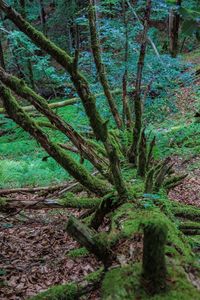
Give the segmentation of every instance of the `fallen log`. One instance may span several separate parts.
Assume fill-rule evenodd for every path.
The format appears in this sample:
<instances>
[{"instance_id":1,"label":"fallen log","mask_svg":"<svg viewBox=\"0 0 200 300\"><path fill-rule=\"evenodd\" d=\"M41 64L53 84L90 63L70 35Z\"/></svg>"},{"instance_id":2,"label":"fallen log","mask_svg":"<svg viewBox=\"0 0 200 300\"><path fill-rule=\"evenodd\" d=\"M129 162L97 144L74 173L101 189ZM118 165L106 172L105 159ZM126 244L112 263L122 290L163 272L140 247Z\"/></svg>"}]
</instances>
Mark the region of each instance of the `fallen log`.
<instances>
[{"instance_id":1,"label":"fallen log","mask_svg":"<svg viewBox=\"0 0 200 300\"><path fill-rule=\"evenodd\" d=\"M60 199L47 198L47 199L42 198L40 199L17 199L1 198L0 201L0 211L5 212L5 213L11 210L22 209L32 209L36 210L41 209L47 209L60 208L62 209L67 208L88 209L97 208L100 203L101 199L96 198L90 199L86 198L82 198L76 197L74 194L74 197L67 197Z\"/></svg>"},{"instance_id":2,"label":"fallen log","mask_svg":"<svg viewBox=\"0 0 200 300\"><path fill-rule=\"evenodd\" d=\"M63 189L67 187L70 188L72 185L72 188L74 183L75 183L74 179L73 181L69 181L62 184L49 186L47 187L38 187L22 188L4 189L0 189L0 195L6 195L16 193L28 193L43 192L43 191L48 192L52 192L54 191Z\"/></svg>"},{"instance_id":3,"label":"fallen log","mask_svg":"<svg viewBox=\"0 0 200 300\"><path fill-rule=\"evenodd\" d=\"M54 109L61 108L67 106L72 105L76 103L80 102L80 98L78 97L73 97L73 98L66 100L61 101L59 102L51 103L49 104L49 108ZM31 112L35 110L35 107L33 105L29 105L22 108L27 112ZM112 91L112 94L120 94L121 92L121 90L119 89L115 89L117 90ZM4 114L6 113L4 108L0 108L0 114ZM104 93L103 92L95 95L97 97L104 95Z\"/></svg>"},{"instance_id":4,"label":"fallen log","mask_svg":"<svg viewBox=\"0 0 200 300\"><path fill-rule=\"evenodd\" d=\"M93 230L92 230L87 226L74 217L72 216L71 216L67 224L66 229L69 234L79 242L82 246L86 247L86 249L95 255L99 260L103 262L105 268L108 268L111 264L113 260L113 255L109 249L101 240L98 236L98 234Z\"/></svg>"}]
</instances>

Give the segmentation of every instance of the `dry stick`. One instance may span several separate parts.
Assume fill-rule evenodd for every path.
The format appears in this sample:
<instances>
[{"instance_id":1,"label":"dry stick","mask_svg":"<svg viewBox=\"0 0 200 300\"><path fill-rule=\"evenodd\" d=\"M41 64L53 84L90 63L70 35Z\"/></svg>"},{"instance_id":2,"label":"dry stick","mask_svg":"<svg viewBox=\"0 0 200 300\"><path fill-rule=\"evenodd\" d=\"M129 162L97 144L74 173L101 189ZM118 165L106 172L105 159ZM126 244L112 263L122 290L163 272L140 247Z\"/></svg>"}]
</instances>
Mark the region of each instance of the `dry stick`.
<instances>
[{"instance_id":1,"label":"dry stick","mask_svg":"<svg viewBox=\"0 0 200 300\"><path fill-rule=\"evenodd\" d=\"M33 105L34 105L37 110L47 117L53 126L56 126L56 128L66 135L79 150L80 154L90 161L97 169L101 174L107 178L109 177L105 170L106 166L106 160L99 156L96 152L91 145L89 145L85 139L69 124L61 119L58 115L51 110L48 106L45 99L37 94L30 88L21 80L16 77L11 75L7 73L0 67L0 79L4 84L10 88L17 94L22 97L26 99Z\"/></svg>"},{"instance_id":2,"label":"dry stick","mask_svg":"<svg viewBox=\"0 0 200 300\"><path fill-rule=\"evenodd\" d=\"M106 74L105 66L102 60L101 54L101 50L99 42L99 38L97 30L96 21L96 14L94 2L93 0L89 0L89 3L88 14L90 31L91 45L94 59L98 74L99 78L109 105L110 109L115 121L118 128L120 129L122 126L122 121L120 116L116 105L112 95L108 81Z\"/></svg>"},{"instance_id":3,"label":"dry stick","mask_svg":"<svg viewBox=\"0 0 200 300\"><path fill-rule=\"evenodd\" d=\"M9 219L7 218L15 216L17 215L22 212L22 211L26 209L30 209L39 203L43 201L44 201L45 197L43 197L43 198L39 200L33 204L29 204L26 206L13 213L12 213L5 217L1 218L2 219Z\"/></svg>"},{"instance_id":4,"label":"dry stick","mask_svg":"<svg viewBox=\"0 0 200 300\"><path fill-rule=\"evenodd\" d=\"M140 53L138 62L137 71L135 90L134 98L135 114L135 124L133 132L133 142L130 148L129 153L129 161L135 165L136 165L137 155L137 148L139 140L142 127L142 110L141 91L142 77L144 65L145 55L146 57L147 39L147 35L149 27L152 0L147 0L146 2L146 6L144 20L144 27L143 32L142 41L140 49Z\"/></svg>"},{"instance_id":5,"label":"dry stick","mask_svg":"<svg viewBox=\"0 0 200 300\"><path fill-rule=\"evenodd\" d=\"M93 177L82 165L77 162L60 148L56 143L52 142L36 123L32 120L20 106L16 100L12 95L8 89L1 85L0 91L0 95L2 98L7 112L10 117L26 131L35 138L46 151L52 157L73 177L92 192L100 195L104 195L108 193L109 189L102 180Z\"/></svg>"},{"instance_id":6,"label":"dry stick","mask_svg":"<svg viewBox=\"0 0 200 300\"><path fill-rule=\"evenodd\" d=\"M67 184L68 187L69 183L67 183L65 184L52 186L46 187L42 187L28 188L24 188L8 189L0 189L0 195L6 195L15 193L19 193L24 192L33 193L43 191L49 191L49 192L64 188Z\"/></svg>"},{"instance_id":7,"label":"dry stick","mask_svg":"<svg viewBox=\"0 0 200 300\"><path fill-rule=\"evenodd\" d=\"M119 157L118 158L117 152L110 140L107 127L107 123L102 119L100 114L96 106L96 101L95 96L91 93L90 88L88 82L79 70L74 65L74 59L65 52L65 51L58 47L48 39L40 32L35 29L32 25L25 20L13 9L2 0L0 0L0 8L12 22L36 44L50 55L62 66L63 66L70 75L73 83L81 100L88 118L91 126L95 134L97 139L102 141L106 150L110 162L110 166L112 173L115 187L118 192L121 199L127 199L127 190L123 179L121 173Z\"/></svg>"}]
</instances>

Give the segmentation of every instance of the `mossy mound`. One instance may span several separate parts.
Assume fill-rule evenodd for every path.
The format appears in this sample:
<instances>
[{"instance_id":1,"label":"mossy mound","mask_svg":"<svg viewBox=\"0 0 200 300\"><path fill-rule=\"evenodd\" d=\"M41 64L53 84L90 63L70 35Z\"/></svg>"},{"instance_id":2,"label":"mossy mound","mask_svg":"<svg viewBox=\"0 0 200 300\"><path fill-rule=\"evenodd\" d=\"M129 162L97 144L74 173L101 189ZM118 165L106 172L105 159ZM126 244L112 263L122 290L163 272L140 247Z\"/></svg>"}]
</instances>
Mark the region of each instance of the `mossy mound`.
<instances>
[{"instance_id":1,"label":"mossy mound","mask_svg":"<svg viewBox=\"0 0 200 300\"><path fill-rule=\"evenodd\" d=\"M67 207L87 209L88 208L93 208L98 207L101 201L101 198L97 198L81 197L76 196L74 193L70 192L68 192L64 197L59 200L59 203L64 206Z\"/></svg>"},{"instance_id":2,"label":"mossy mound","mask_svg":"<svg viewBox=\"0 0 200 300\"><path fill-rule=\"evenodd\" d=\"M189 300L187 299L198 300L199 298L199 292L188 280L185 273L182 268L176 267L171 264L169 274L170 279L168 283L168 288L167 292L151 296L145 293L141 286L141 276L140 278L141 270L141 264L134 264L121 268L117 268L112 270L107 273L104 279L102 286L102 300L113 300L111 299L120 300L138 300L136 299L145 300L149 299L154 300Z\"/></svg>"},{"instance_id":3,"label":"mossy mound","mask_svg":"<svg viewBox=\"0 0 200 300\"><path fill-rule=\"evenodd\" d=\"M156 222L165 222L168 228L168 234L166 251L171 253L172 255L176 254L178 256L185 257L182 259L189 261L191 258L191 250L190 246L186 242L186 237L180 232L178 228L178 224L173 222L163 213L162 213L158 207L142 208L136 208L134 204L130 203L125 203L114 212L112 216L111 226L111 230L108 236L109 243L114 243L121 238L129 238L139 231L142 231L143 226L151 221Z\"/></svg>"}]
</instances>

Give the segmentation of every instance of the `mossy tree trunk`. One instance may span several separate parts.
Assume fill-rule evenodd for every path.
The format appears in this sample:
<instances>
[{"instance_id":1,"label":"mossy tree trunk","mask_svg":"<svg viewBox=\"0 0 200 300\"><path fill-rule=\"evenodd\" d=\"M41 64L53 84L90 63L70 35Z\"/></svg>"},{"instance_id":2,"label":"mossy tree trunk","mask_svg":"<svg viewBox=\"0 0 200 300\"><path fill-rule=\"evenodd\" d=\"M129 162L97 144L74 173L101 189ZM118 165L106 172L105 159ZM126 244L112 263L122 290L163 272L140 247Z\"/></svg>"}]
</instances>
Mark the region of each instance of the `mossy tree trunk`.
<instances>
[{"instance_id":1,"label":"mossy tree trunk","mask_svg":"<svg viewBox=\"0 0 200 300\"><path fill-rule=\"evenodd\" d=\"M88 14L90 31L91 43L92 50L95 63L98 75L106 97L112 114L116 123L117 127L120 128L122 127L122 121L113 97L111 91L106 74L105 66L102 60L101 53L100 45L99 42L99 38L97 30L96 21L96 16L95 3L93 0L89 0Z\"/></svg>"},{"instance_id":2,"label":"mossy tree trunk","mask_svg":"<svg viewBox=\"0 0 200 300\"><path fill-rule=\"evenodd\" d=\"M124 74L122 80L122 86L123 92L122 96L123 108L123 120L126 125L126 126L128 129L132 128L133 121L129 104L127 97L127 93L128 77L128 68L129 48L129 39L128 24L128 20L127 5L125 0L122 1L123 15L124 22L125 38L125 48L124 61L125 67Z\"/></svg>"},{"instance_id":3,"label":"mossy tree trunk","mask_svg":"<svg viewBox=\"0 0 200 300\"><path fill-rule=\"evenodd\" d=\"M178 10L181 6L182 2L182 0L177 0L176 2L177 8L175 9L171 9L169 16L169 30L170 50L169 48L171 56L174 58L177 56L179 48L179 36L180 18L180 14Z\"/></svg>"},{"instance_id":4,"label":"mossy tree trunk","mask_svg":"<svg viewBox=\"0 0 200 300\"><path fill-rule=\"evenodd\" d=\"M167 225L160 220L160 223L152 222L145 225L144 230L143 253L143 263L142 284L147 292L153 295L166 290L166 281L167 271L165 257L165 246L167 238Z\"/></svg>"},{"instance_id":5,"label":"mossy tree trunk","mask_svg":"<svg viewBox=\"0 0 200 300\"><path fill-rule=\"evenodd\" d=\"M149 27L150 16L151 12L151 6L152 2L151 0L147 0L146 2L146 6L144 20L144 27L142 36L142 40L140 49L140 53L138 63L136 81L135 87L135 91L133 94L133 98L135 109L135 125L133 131L133 141L131 146L129 150L129 161L135 165L136 167L137 161L137 153L138 155L137 149L139 141L142 128L142 112L143 108L142 101L142 92L141 88L142 80L142 76L144 67L144 63L146 54L147 44L147 35Z\"/></svg>"}]
</instances>

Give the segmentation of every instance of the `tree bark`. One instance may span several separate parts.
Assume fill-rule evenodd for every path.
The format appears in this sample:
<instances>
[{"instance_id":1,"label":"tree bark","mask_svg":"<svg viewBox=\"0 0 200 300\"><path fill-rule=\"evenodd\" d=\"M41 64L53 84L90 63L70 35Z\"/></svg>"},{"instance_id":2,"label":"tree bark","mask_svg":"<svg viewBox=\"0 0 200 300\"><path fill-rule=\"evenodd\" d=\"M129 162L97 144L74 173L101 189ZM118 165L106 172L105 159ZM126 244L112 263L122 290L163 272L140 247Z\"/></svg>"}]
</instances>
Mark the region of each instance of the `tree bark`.
<instances>
[{"instance_id":1,"label":"tree bark","mask_svg":"<svg viewBox=\"0 0 200 300\"><path fill-rule=\"evenodd\" d=\"M173 58L175 58L176 57L178 53L179 43L179 35L180 19L180 15L178 11L178 10L181 6L182 0L178 0L176 1L177 9L175 9L171 9L169 16L169 30L170 48L170 53Z\"/></svg>"},{"instance_id":2,"label":"tree bark","mask_svg":"<svg viewBox=\"0 0 200 300\"><path fill-rule=\"evenodd\" d=\"M0 66L5 70L6 69L4 57L3 49L1 39L0 42Z\"/></svg>"},{"instance_id":3,"label":"tree bark","mask_svg":"<svg viewBox=\"0 0 200 300\"><path fill-rule=\"evenodd\" d=\"M142 40L137 70L136 84L135 86L134 99L133 97L135 108L135 124L133 132L133 141L131 147L129 151L129 161L135 165L136 167L137 161L137 148L140 137L140 135L142 127L142 108L141 93L142 75L143 71L146 52L147 44L147 35L149 27L150 16L151 12L151 6L152 2L151 0L147 0L146 3L146 7L144 21L144 26Z\"/></svg>"},{"instance_id":4,"label":"tree bark","mask_svg":"<svg viewBox=\"0 0 200 300\"><path fill-rule=\"evenodd\" d=\"M88 14L90 30L91 44L94 59L99 78L109 105L110 109L115 121L118 128L120 129L122 126L122 121L120 116L116 105L112 95L111 91L106 74L105 66L103 62L102 63L101 51L99 42L99 38L97 30L96 21L96 15L95 4L93 0L90 0L89 3Z\"/></svg>"},{"instance_id":5,"label":"tree bark","mask_svg":"<svg viewBox=\"0 0 200 300\"><path fill-rule=\"evenodd\" d=\"M165 257L165 246L167 238L167 225L160 220L158 221L161 223L150 223L144 226L144 230L143 253L143 265L142 284L144 288L149 294L153 295L161 292L166 290L166 279L167 271Z\"/></svg>"},{"instance_id":6,"label":"tree bark","mask_svg":"<svg viewBox=\"0 0 200 300\"><path fill-rule=\"evenodd\" d=\"M103 262L103 263L106 268L110 266L112 262L113 258L113 256L109 250L106 246L98 237L96 232L92 230L83 223L74 217L71 216L67 224L67 225L66 229L69 234L79 242L82 246L86 247L86 249L95 255L99 260Z\"/></svg>"},{"instance_id":7,"label":"tree bark","mask_svg":"<svg viewBox=\"0 0 200 300\"><path fill-rule=\"evenodd\" d=\"M40 16L42 28L42 31L44 35L47 35L46 24L46 15L44 7L44 3L43 0L39 0L40 8Z\"/></svg>"}]
</instances>

